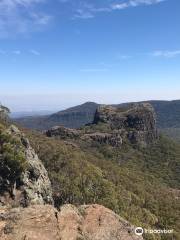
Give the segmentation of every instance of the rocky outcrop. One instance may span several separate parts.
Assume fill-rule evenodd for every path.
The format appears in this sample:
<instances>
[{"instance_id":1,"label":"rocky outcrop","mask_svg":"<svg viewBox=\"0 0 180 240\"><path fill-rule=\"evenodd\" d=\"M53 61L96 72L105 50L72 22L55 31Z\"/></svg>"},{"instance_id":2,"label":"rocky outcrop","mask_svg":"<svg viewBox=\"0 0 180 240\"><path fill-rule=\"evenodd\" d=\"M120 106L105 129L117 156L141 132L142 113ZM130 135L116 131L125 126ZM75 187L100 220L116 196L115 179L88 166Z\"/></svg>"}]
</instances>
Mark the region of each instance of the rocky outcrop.
<instances>
[{"instance_id":1,"label":"rocky outcrop","mask_svg":"<svg viewBox=\"0 0 180 240\"><path fill-rule=\"evenodd\" d=\"M141 236L139 237L134 234L134 227L110 210L100 205L86 205L78 207L71 205L66 205L62 206L59 212L51 206L47 205L43 206L31 206L27 208L17 208L9 210L4 208L0 208L0 240L22 240L26 239L31 240L35 240L39 239L44 240L106 240L143 240Z\"/></svg>"},{"instance_id":2,"label":"rocky outcrop","mask_svg":"<svg viewBox=\"0 0 180 240\"><path fill-rule=\"evenodd\" d=\"M144 238L138 237L134 234L134 227L110 210L102 206L98 205L84 205L77 208L71 205L66 205L62 207L58 215L58 219L60 231L60 236L62 240L75 240L79 239L86 240L140 240Z\"/></svg>"},{"instance_id":3,"label":"rocky outcrop","mask_svg":"<svg viewBox=\"0 0 180 240\"><path fill-rule=\"evenodd\" d=\"M75 129L66 128L62 126L56 126L54 127L49 130L45 131L45 134L49 137L55 137L59 138L58 137L65 140L66 139L76 139L80 136L81 132Z\"/></svg>"},{"instance_id":4,"label":"rocky outcrop","mask_svg":"<svg viewBox=\"0 0 180 240\"><path fill-rule=\"evenodd\" d=\"M84 134L81 138L83 140L88 141L92 141L96 142L100 144L105 144L110 145L114 147L120 147L122 145L123 141L121 135L122 134L118 131L114 131L110 134L111 133L105 133L97 132L88 134Z\"/></svg>"},{"instance_id":5,"label":"rocky outcrop","mask_svg":"<svg viewBox=\"0 0 180 240\"><path fill-rule=\"evenodd\" d=\"M56 216L57 216L57 212L52 206L48 205L36 205L25 208L16 208L8 210L9 209L4 209L0 208L0 239L3 240L55 240L59 240L58 224Z\"/></svg>"},{"instance_id":6,"label":"rocky outcrop","mask_svg":"<svg viewBox=\"0 0 180 240\"><path fill-rule=\"evenodd\" d=\"M142 103L138 104L135 104L129 105L125 108L121 108L109 106L104 105L99 107L96 112L93 124L105 123L110 125L111 129L116 129L120 130L120 129L125 131L125 137L132 143L136 143L146 145L153 142L157 137L156 120L155 113L153 108L150 104L146 103Z\"/></svg>"},{"instance_id":7,"label":"rocky outcrop","mask_svg":"<svg viewBox=\"0 0 180 240\"><path fill-rule=\"evenodd\" d=\"M12 137L13 141L18 141L19 145L18 144L19 151L22 151L25 157L25 162L26 166L24 171L21 173L19 178L14 183L5 173L3 181L0 181L0 185L1 190L0 195L0 205L13 205L17 206L21 205L23 206L27 206L31 204L45 204L53 202L52 197L52 193L51 184L47 172L42 163L39 159L37 155L30 145L28 140L18 129L18 128L12 125L5 132L6 136ZM6 168L4 164L4 173ZM6 187L3 192L4 185ZM3 169L0 170L3 171ZM13 186L13 191L12 189Z\"/></svg>"},{"instance_id":8,"label":"rocky outcrop","mask_svg":"<svg viewBox=\"0 0 180 240\"><path fill-rule=\"evenodd\" d=\"M66 144L69 141L79 140L89 142L95 142L101 144L105 144L110 145L114 147L119 147L123 144L122 143L121 131L115 130L111 132L113 133L96 132L86 133L85 131L81 130L72 129L63 127L64 126L56 126L44 132L44 134L48 137L54 137L58 139L64 140ZM75 146L75 143L71 142L68 143L72 145L73 146Z\"/></svg>"},{"instance_id":9,"label":"rocky outcrop","mask_svg":"<svg viewBox=\"0 0 180 240\"><path fill-rule=\"evenodd\" d=\"M110 106L105 105L99 106L95 114L93 123L88 125L88 130L85 128L78 130L66 128L62 126L57 126L49 130L44 132L48 137L55 137L64 140L80 140L92 142L96 142L102 144L106 144L110 145L114 147L120 147L123 143L128 141L133 144L140 144L144 146L148 145L150 143L154 142L157 137L156 120L155 114L154 110L150 104L145 103L138 104L128 105L128 107L121 108ZM98 130L98 125L103 125L107 126L104 129L100 128ZM105 129L108 125L108 130Z\"/></svg>"}]
</instances>

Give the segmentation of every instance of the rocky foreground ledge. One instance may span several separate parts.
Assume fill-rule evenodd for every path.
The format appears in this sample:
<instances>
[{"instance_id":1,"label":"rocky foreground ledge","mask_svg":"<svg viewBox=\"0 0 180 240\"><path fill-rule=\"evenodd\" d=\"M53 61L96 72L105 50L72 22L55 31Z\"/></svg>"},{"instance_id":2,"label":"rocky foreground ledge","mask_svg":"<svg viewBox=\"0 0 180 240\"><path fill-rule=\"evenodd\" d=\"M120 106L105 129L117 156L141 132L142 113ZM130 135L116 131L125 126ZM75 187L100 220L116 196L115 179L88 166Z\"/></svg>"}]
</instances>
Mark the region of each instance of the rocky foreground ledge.
<instances>
[{"instance_id":1,"label":"rocky foreground ledge","mask_svg":"<svg viewBox=\"0 0 180 240\"><path fill-rule=\"evenodd\" d=\"M143 238L135 235L134 231L134 227L110 210L100 205L85 205L77 207L70 205L61 206L59 212L53 205L51 184L46 170L26 137L14 126L5 127L1 125L0 134L0 158L1 162L0 169L0 240L142 240ZM16 167L21 165L25 166L21 171ZM13 156L9 155L12 150Z\"/></svg>"},{"instance_id":2,"label":"rocky foreground ledge","mask_svg":"<svg viewBox=\"0 0 180 240\"><path fill-rule=\"evenodd\" d=\"M53 206L47 205L36 205L25 208L17 208L9 209L0 207L0 239L3 240L141 240L144 238L134 235L134 228L127 222L110 210L100 205L85 205L77 207L70 205L65 205L61 207L60 211L57 211Z\"/></svg>"}]
</instances>

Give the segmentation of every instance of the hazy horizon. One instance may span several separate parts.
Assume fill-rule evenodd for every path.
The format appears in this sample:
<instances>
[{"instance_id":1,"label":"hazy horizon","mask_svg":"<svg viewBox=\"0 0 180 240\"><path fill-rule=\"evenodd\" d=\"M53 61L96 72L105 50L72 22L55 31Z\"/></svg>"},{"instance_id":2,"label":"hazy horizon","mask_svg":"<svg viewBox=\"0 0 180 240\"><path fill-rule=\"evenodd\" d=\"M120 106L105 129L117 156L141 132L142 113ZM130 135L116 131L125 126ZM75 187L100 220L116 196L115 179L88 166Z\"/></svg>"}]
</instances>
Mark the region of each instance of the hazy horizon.
<instances>
[{"instance_id":1,"label":"hazy horizon","mask_svg":"<svg viewBox=\"0 0 180 240\"><path fill-rule=\"evenodd\" d=\"M62 109L89 101L104 103L116 103L154 99L167 100L180 98L180 30L179 26L180 18L179 10L180 6L180 0L83 0L11 0L9 1L0 1L0 11L4 14L0 14L0 67L1 71L0 100L2 104L6 105L13 111L20 111L53 110Z\"/></svg>"},{"instance_id":2,"label":"hazy horizon","mask_svg":"<svg viewBox=\"0 0 180 240\"><path fill-rule=\"evenodd\" d=\"M87 102L93 102L99 104L118 104L132 102L151 101L171 101L180 100L180 99L170 99L172 98L166 99L156 99L152 98L146 99L148 98L140 99L136 99L136 100L132 98L132 100L130 99L125 100L113 101L102 101L102 97L100 102L100 100L98 101L90 99L85 99L81 101L73 101L73 99L72 98L72 102L66 102L66 104L62 104L61 101L55 103L54 101L51 102L51 106L49 103L43 105L41 101L38 102L38 105L32 105L32 100L28 105L26 101L26 104L25 104L21 102L19 105L14 105L10 100L9 102L7 101L1 102L1 104L6 106L10 109L11 113L22 113L20 112L29 113L39 113L42 115L59 111L79 105L83 104ZM53 96L54 95L50 96L53 97Z\"/></svg>"}]
</instances>

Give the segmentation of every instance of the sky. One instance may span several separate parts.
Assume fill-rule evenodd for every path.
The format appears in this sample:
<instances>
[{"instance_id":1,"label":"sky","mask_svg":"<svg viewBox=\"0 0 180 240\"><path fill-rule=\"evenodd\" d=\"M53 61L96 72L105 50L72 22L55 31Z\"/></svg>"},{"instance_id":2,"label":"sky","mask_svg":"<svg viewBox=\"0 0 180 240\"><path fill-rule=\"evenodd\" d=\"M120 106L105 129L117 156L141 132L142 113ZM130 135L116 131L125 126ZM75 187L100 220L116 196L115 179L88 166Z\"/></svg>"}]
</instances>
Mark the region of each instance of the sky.
<instances>
[{"instance_id":1,"label":"sky","mask_svg":"<svg viewBox=\"0 0 180 240\"><path fill-rule=\"evenodd\" d=\"M88 101L94 101L100 103L119 103L123 102L156 99L180 99L180 0L175 0L0 0L0 102L14 111L58 110Z\"/></svg>"}]
</instances>

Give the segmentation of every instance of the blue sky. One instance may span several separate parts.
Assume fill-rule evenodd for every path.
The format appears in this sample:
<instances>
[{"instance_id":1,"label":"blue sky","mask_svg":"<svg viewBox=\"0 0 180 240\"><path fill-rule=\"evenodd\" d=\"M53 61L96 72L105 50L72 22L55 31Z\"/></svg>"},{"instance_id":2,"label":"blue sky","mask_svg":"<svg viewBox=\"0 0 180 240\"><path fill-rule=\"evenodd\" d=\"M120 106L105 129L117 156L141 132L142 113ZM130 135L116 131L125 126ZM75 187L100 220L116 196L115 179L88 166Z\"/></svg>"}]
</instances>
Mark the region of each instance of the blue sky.
<instances>
[{"instance_id":1,"label":"blue sky","mask_svg":"<svg viewBox=\"0 0 180 240\"><path fill-rule=\"evenodd\" d=\"M152 99L180 99L180 93L180 4L180 0L77 0L0 0L0 101L4 104L9 106L13 111L47 109L61 109L87 101L95 101L101 103L116 103Z\"/></svg>"}]
</instances>

